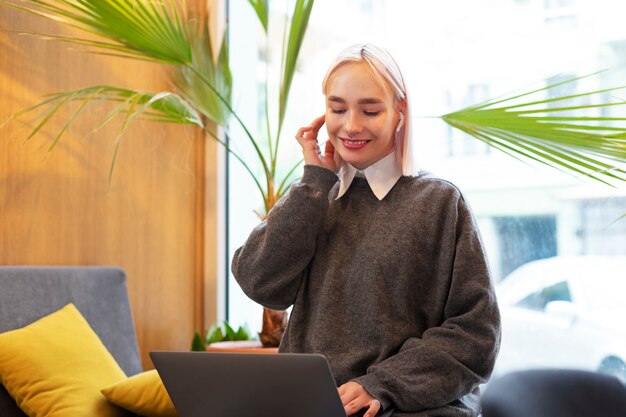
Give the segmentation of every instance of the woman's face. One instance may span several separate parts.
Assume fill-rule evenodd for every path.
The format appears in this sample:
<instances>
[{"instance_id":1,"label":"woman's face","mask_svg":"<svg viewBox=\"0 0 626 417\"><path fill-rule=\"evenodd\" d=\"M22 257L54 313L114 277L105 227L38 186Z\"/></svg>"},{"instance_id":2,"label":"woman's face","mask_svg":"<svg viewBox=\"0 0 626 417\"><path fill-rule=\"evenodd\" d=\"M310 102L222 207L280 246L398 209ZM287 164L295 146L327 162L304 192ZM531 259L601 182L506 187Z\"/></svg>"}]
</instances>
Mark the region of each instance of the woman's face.
<instances>
[{"instance_id":1,"label":"woman's face","mask_svg":"<svg viewBox=\"0 0 626 417\"><path fill-rule=\"evenodd\" d=\"M395 107L392 93L381 87L371 72L368 64L363 62L347 63L338 68L329 78L326 94L326 116L325 121L330 141L343 160L349 163L358 169L364 169L391 153L394 147L395 129L399 121L399 113Z\"/></svg>"}]
</instances>

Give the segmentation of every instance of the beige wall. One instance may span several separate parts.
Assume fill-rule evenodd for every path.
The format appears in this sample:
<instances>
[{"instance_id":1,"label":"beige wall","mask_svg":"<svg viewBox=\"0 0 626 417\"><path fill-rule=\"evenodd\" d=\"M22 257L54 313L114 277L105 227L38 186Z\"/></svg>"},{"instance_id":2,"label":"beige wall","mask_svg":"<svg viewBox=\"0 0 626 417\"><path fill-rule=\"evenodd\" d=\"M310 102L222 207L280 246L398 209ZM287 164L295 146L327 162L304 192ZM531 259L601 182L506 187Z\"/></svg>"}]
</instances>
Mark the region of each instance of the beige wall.
<instances>
[{"instance_id":1,"label":"beige wall","mask_svg":"<svg viewBox=\"0 0 626 417\"><path fill-rule=\"evenodd\" d=\"M193 331L205 327L215 316L215 270L216 224L215 212L216 150L214 141L206 142L199 131L192 128L136 122L125 133L112 181L107 180L120 125L116 122L95 133L93 128L105 113L102 106L93 105L67 132L52 153L48 148L64 117L26 143L28 128L12 120L0 128L0 265L118 265L127 271L130 298L144 367L152 368L148 353L154 349L189 349ZM100 84L159 91L168 88L164 70L158 66L79 52L75 46L0 31L0 125L15 112L38 102L42 94ZM3 6L0 10L0 27L23 31L70 33L50 22Z\"/></svg>"}]
</instances>

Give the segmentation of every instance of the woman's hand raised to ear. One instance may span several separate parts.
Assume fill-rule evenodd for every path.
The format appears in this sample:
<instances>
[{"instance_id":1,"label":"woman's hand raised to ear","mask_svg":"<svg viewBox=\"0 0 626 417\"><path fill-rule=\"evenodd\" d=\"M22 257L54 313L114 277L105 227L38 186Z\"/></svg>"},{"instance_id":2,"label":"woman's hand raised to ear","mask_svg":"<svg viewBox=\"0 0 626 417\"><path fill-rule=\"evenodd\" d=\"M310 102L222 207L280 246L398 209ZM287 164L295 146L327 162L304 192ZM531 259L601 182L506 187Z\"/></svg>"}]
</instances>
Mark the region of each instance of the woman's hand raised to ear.
<instances>
[{"instance_id":1,"label":"woman's hand raised to ear","mask_svg":"<svg viewBox=\"0 0 626 417\"><path fill-rule=\"evenodd\" d=\"M314 121L308 126L303 127L297 130L296 138L303 149L303 154L305 165L316 165L330 170L335 173L340 169L335 160L335 149L329 139L326 143L322 153L318 141L318 132L325 122L325 114L313 120Z\"/></svg>"}]
</instances>

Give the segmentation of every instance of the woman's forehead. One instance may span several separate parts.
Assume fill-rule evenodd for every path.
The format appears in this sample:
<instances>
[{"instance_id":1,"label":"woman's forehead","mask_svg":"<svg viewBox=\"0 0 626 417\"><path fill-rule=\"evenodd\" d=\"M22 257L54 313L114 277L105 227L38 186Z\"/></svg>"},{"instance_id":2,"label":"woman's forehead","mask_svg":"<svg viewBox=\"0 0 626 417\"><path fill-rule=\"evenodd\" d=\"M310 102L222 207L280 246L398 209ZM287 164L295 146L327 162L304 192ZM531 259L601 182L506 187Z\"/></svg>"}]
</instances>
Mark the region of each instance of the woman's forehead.
<instances>
[{"instance_id":1,"label":"woman's forehead","mask_svg":"<svg viewBox=\"0 0 626 417\"><path fill-rule=\"evenodd\" d=\"M328 82L328 87L326 92L327 100L335 102L350 101L357 101L361 104L373 104L393 100L393 93L374 75L373 71L366 62L350 62L339 67L330 75Z\"/></svg>"}]
</instances>

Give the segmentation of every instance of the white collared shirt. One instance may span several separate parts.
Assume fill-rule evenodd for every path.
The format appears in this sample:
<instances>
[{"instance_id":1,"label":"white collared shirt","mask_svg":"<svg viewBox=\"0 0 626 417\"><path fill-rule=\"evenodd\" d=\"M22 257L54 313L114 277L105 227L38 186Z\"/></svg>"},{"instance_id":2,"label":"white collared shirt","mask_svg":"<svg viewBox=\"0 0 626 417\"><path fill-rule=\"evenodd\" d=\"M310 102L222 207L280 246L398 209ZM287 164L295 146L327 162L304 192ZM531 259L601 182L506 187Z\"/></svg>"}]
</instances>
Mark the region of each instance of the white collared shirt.
<instances>
[{"instance_id":1,"label":"white collared shirt","mask_svg":"<svg viewBox=\"0 0 626 417\"><path fill-rule=\"evenodd\" d=\"M349 163L343 163L338 174L340 183L337 199L341 197L346 193L352 182L355 176L364 176L376 197L381 201L393 187L402 175L402 169L398 160L395 149L390 154L369 166L363 170L358 170Z\"/></svg>"}]
</instances>

